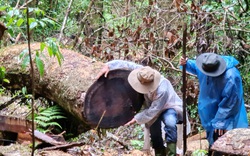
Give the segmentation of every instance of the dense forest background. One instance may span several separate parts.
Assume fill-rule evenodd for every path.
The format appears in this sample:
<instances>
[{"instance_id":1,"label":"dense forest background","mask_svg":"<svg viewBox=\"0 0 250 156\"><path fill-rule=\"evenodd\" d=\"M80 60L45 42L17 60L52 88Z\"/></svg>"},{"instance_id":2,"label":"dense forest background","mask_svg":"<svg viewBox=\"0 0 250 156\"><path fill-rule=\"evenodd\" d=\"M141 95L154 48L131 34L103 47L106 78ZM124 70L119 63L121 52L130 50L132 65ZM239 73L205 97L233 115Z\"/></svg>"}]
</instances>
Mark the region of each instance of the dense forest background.
<instances>
[{"instance_id":1,"label":"dense forest background","mask_svg":"<svg viewBox=\"0 0 250 156\"><path fill-rule=\"evenodd\" d=\"M250 74L249 70L250 64L250 10L249 8L250 2L247 0L144 0L37 0L0 0L0 48L15 44L27 43L28 39L26 22L27 24L26 7L29 7L29 33L31 42L55 43L62 48L67 48L76 51L97 61L106 62L113 59L124 59L151 66L157 69L170 80L178 93L182 97L182 72L179 68L179 59L182 55L183 47L183 26L187 24L187 57L192 59L204 52L213 52L225 55L232 55L240 62L238 68L240 70L243 81L244 89L245 104L249 109L250 101ZM198 93L199 91L196 77L188 73L187 84L187 101L188 111L192 119L192 123L199 122L196 106ZM1 79L2 83L8 80L4 80L4 67L1 67Z\"/></svg>"}]
</instances>

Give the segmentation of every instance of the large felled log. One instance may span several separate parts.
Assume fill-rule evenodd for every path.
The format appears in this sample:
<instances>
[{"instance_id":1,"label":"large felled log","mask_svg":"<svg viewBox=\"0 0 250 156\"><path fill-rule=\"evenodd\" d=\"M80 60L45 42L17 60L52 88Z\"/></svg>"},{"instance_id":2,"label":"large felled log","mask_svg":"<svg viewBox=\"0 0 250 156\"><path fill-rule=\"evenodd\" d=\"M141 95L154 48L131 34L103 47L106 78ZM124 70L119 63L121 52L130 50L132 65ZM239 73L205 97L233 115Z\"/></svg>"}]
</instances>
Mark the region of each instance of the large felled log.
<instances>
[{"instance_id":1,"label":"large felled log","mask_svg":"<svg viewBox=\"0 0 250 156\"><path fill-rule=\"evenodd\" d=\"M239 129L234 129L227 132L217 140L215 142L212 146L211 148L213 151L217 151L225 154L234 155L249 156L250 154L250 129L248 128L237 128Z\"/></svg>"},{"instance_id":2,"label":"large felled log","mask_svg":"<svg viewBox=\"0 0 250 156\"><path fill-rule=\"evenodd\" d=\"M39 76L39 71L35 70L35 93L46 98L53 100L78 119L83 123L92 127L98 126L101 128L110 128L117 127L125 123L131 119L135 112L139 111L143 101L142 95L135 92L129 85L127 81L127 77L130 71L122 70L111 71L107 78L102 77L97 81L94 79L104 64L96 61L90 58L73 51L65 49L60 49L64 59L61 66L60 66L56 58L49 57L48 52L42 52L45 56L43 60L45 64L45 73L43 77ZM30 80L29 67L24 70L21 67L21 61L19 60L19 56L22 51L28 47L26 43L22 45L16 45L0 50L0 66L4 66L6 68L7 76L11 83L9 84L4 84L6 87L18 89L24 86L30 87ZM39 51L40 43L32 43L31 48L34 56L35 51Z\"/></svg>"}]
</instances>

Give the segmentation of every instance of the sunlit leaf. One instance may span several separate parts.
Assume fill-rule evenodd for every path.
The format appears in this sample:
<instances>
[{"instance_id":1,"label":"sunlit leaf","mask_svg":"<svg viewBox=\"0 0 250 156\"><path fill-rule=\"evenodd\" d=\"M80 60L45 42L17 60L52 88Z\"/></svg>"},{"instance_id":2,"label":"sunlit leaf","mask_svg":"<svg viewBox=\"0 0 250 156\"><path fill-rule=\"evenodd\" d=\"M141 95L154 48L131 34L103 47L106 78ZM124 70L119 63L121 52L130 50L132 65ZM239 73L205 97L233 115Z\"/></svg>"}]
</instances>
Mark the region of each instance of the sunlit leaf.
<instances>
[{"instance_id":1,"label":"sunlit leaf","mask_svg":"<svg viewBox=\"0 0 250 156\"><path fill-rule=\"evenodd\" d=\"M19 11L15 9L11 10L7 13L7 14L11 16L12 17L15 15L19 15Z\"/></svg>"},{"instance_id":2,"label":"sunlit leaf","mask_svg":"<svg viewBox=\"0 0 250 156\"><path fill-rule=\"evenodd\" d=\"M36 21L34 18L33 18L29 18L28 22L29 24L30 26L31 24L32 23Z\"/></svg>"},{"instance_id":3,"label":"sunlit leaf","mask_svg":"<svg viewBox=\"0 0 250 156\"><path fill-rule=\"evenodd\" d=\"M40 51L43 52L43 51L46 46L47 45L43 42L41 42L40 45Z\"/></svg>"},{"instance_id":4,"label":"sunlit leaf","mask_svg":"<svg viewBox=\"0 0 250 156\"><path fill-rule=\"evenodd\" d=\"M36 21L34 23L33 21L30 25L30 29L31 29L35 28L38 24Z\"/></svg>"},{"instance_id":5,"label":"sunlit leaf","mask_svg":"<svg viewBox=\"0 0 250 156\"><path fill-rule=\"evenodd\" d=\"M43 18L42 21L49 23L53 25L55 25L55 22L52 20L48 18Z\"/></svg>"},{"instance_id":6,"label":"sunlit leaf","mask_svg":"<svg viewBox=\"0 0 250 156\"><path fill-rule=\"evenodd\" d=\"M143 145L144 145L143 141L137 140L132 140L130 141L132 146L136 149L142 149Z\"/></svg>"},{"instance_id":7,"label":"sunlit leaf","mask_svg":"<svg viewBox=\"0 0 250 156\"><path fill-rule=\"evenodd\" d=\"M11 25L12 23L13 25L13 21L16 20L14 18L10 18L10 19L6 25L7 27Z\"/></svg>"},{"instance_id":8,"label":"sunlit leaf","mask_svg":"<svg viewBox=\"0 0 250 156\"><path fill-rule=\"evenodd\" d=\"M5 78L5 74L6 70L4 67L0 67L0 80L1 80Z\"/></svg>"},{"instance_id":9,"label":"sunlit leaf","mask_svg":"<svg viewBox=\"0 0 250 156\"><path fill-rule=\"evenodd\" d=\"M24 21L21 17L17 22L18 23L16 23L18 27L20 27Z\"/></svg>"},{"instance_id":10,"label":"sunlit leaf","mask_svg":"<svg viewBox=\"0 0 250 156\"><path fill-rule=\"evenodd\" d=\"M29 55L25 55L23 58L21 66L23 70L24 69L28 66L29 62L30 64L30 59Z\"/></svg>"},{"instance_id":11,"label":"sunlit leaf","mask_svg":"<svg viewBox=\"0 0 250 156\"><path fill-rule=\"evenodd\" d=\"M39 24L43 27L47 26L46 25L44 22L40 21L39 20Z\"/></svg>"},{"instance_id":12,"label":"sunlit leaf","mask_svg":"<svg viewBox=\"0 0 250 156\"><path fill-rule=\"evenodd\" d=\"M22 59L27 53L28 55L28 49L23 49L25 50L21 51L20 55L19 53L19 58Z\"/></svg>"},{"instance_id":13,"label":"sunlit leaf","mask_svg":"<svg viewBox=\"0 0 250 156\"><path fill-rule=\"evenodd\" d=\"M50 57L53 55L53 51L51 47L48 47L47 49Z\"/></svg>"},{"instance_id":14,"label":"sunlit leaf","mask_svg":"<svg viewBox=\"0 0 250 156\"><path fill-rule=\"evenodd\" d=\"M9 7L5 6L0 6L0 11L3 11L7 9Z\"/></svg>"},{"instance_id":15,"label":"sunlit leaf","mask_svg":"<svg viewBox=\"0 0 250 156\"><path fill-rule=\"evenodd\" d=\"M44 74L44 64L42 60L41 60L39 56L36 55L35 59L36 65L41 76L45 75Z\"/></svg>"},{"instance_id":16,"label":"sunlit leaf","mask_svg":"<svg viewBox=\"0 0 250 156\"><path fill-rule=\"evenodd\" d=\"M3 82L8 83L9 83L11 82L7 79L3 79Z\"/></svg>"},{"instance_id":17,"label":"sunlit leaf","mask_svg":"<svg viewBox=\"0 0 250 156\"><path fill-rule=\"evenodd\" d=\"M30 8L29 6L29 13L33 12L34 10L34 8Z\"/></svg>"},{"instance_id":18,"label":"sunlit leaf","mask_svg":"<svg viewBox=\"0 0 250 156\"><path fill-rule=\"evenodd\" d=\"M25 95L27 94L27 88L26 87L22 87L22 94Z\"/></svg>"}]
</instances>

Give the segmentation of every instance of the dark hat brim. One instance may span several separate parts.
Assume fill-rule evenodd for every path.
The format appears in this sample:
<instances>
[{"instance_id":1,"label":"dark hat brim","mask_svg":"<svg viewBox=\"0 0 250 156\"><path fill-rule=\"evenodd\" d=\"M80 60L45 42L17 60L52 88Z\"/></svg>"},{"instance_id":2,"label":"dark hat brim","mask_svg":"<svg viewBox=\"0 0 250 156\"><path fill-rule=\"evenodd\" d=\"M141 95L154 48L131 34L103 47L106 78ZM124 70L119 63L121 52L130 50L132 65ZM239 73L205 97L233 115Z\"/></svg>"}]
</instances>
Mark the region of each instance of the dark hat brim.
<instances>
[{"instance_id":1,"label":"dark hat brim","mask_svg":"<svg viewBox=\"0 0 250 156\"><path fill-rule=\"evenodd\" d=\"M224 59L220 56L216 54L214 54L218 56L218 61L219 59L220 64L217 70L212 72L208 72L204 70L203 71L202 65L203 61L207 55L212 54L210 53L204 53L200 55L199 55L196 60L196 64L199 70L203 73L208 76L215 77L219 76L225 72L226 68L226 63Z\"/></svg>"}]
</instances>

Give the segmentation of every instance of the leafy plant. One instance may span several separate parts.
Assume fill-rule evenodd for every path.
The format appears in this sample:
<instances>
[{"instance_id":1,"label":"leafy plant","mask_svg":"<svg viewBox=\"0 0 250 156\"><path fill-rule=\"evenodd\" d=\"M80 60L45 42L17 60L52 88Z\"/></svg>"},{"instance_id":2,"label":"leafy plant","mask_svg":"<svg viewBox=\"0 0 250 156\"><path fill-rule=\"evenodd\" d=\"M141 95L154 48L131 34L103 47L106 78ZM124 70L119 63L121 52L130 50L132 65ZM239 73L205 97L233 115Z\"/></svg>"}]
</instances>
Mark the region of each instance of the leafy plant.
<instances>
[{"instance_id":1,"label":"leafy plant","mask_svg":"<svg viewBox=\"0 0 250 156\"><path fill-rule=\"evenodd\" d=\"M6 88L2 87L0 87L0 96L4 94L6 90Z\"/></svg>"},{"instance_id":2,"label":"leafy plant","mask_svg":"<svg viewBox=\"0 0 250 156\"><path fill-rule=\"evenodd\" d=\"M4 94L6 90L6 88L2 86L2 83L10 83L10 82L6 77L6 70L2 65L0 68L0 95Z\"/></svg>"},{"instance_id":3,"label":"leafy plant","mask_svg":"<svg viewBox=\"0 0 250 156\"><path fill-rule=\"evenodd\" d=\"M199 149L197 150L192 153L192 156L205 156L209 153L205 150Z\"/></svg>"},{"instance_id":4,"label":"leafy plant","mask_svg":"<svg viewBox=\"0 0 250 156\"><path fill-rule=\"evenodd\" d=\"M132 140L130 141L132 146L136 149L141 150L143 148L144 142L141 140Z\"/></svg>"},{"instance_id":5,"label":"leafy plant","mask_svg":"<svg viewBox=\"0 0 250 156\"><path fill-rule=\"evenodd\" d=\"M1 68L0 66L0 82L1 80L3 84L4 81L5 83L9 83L9 80L5 78L6 73L6 69L2 66Z\"/></svg>"},{"instance_id":6,"label":"leafy plant","mask_svg":"<svg viewBox=\"0 0 250 156\"><path fill-rule=\"evenodd\" d=\"M243 90L244 88L244 93L245 99L244 97L245 103L246 104L250 104L250 96L248 91L250 90L250 74L249 70L250 60L250 56L249 54L245 56L244 57L244 63L243 63L237 68L240 70L242 78L242 82L244 87Z\"/></svg>"},{"instance_id":7,"label":"leafy plant","mask_svg":"<svg viewBox=\"0 0 250 156\"><path fill-rule=\"evenodd\" d=\"M190 112L190 114L189 114L191 118L192 118L195 119L193 118L197 119L195 118L199 119L198 115L197 117L198 111L198 109L197 104L191 104L193 105L188 105L187 107Z\"/></svg>"},{"instance_id":8,"label":"leafy plant","mask_svg":"<svg viewBox=\"0 0 250 156\"><path fill-rule=\"evenodd\" d=\"M52 130L57 127L58 128L62 129L61 125L57 122L60 119L65 119L64 113L61 108L57 105L54 105L54 106L47 108L46 108L42 110L37 114L35 115L34 120L35 121L37 125L37 129L44 133Z\"/></svg>"},{"instance_id":9,"label":"leafy plant","mask_svg":"<svg viewBox=\"0 0 250 156\"><path fill-rule=\"evenodd\" d=\"M42 42L40 45L40 51L37 50L36 53L34 60L36 64L36 66L41 76L45 75L44 74L44 63L41 57L43 56L44 57L42 54L46 47L50 57L54 56L54 57L58 58L57 59L60 66L62 64L63 56L60 51L59 48L59 47L55 38L48 38L47 37L46 42ZM22 51L19 56L19 59L22 60L22 65L21 63L22 69L24 69L29 65L30 57L27 49L26 49Z\"/></svg>"},{"instance_id":10,"label":"leafy plant","mask_svg":"<svg viewBox=\"0 0 250 156\"><path fill-rule=\"evenodd\" d=\"M60 66L61 64L63 59L64 59L62 54L61 53L59 49L59 47L57 43L57 40L54 38L47 38L45 43L43 43L45 42L41 43L40 50L42 52L46 46L50 57L55 56L57 59Z\"/></svg>"},{"instance_id":11,"label":"leafy plant","mask_svg":"<svg viewBox=\"0 0 250 156\"><path fill-rule=\"evenodd\" d=\"M2 6L0 4L0 21L8 28L6 31L14 43L15 39L15 38L19 38L21 35L21 40L27 40L26 29L27 29L26 25L27 21L26 15L27 9L20 9L12 6L7 3ZM32 40L41 41L43 41L46 36L52 36L52 34L53 30L57 30L58 28L58 24L52 19L48 18L45 11L38 8L29 8L29 11L30 17L28 20L30 32L31 35L32 33Z\"/></svg>"},{"instance_id":12,"label":"leafy plant","mask_svg":"<svg viewBox=\"0 0 250 156\"><path fill-rule=\"evenodd\" d=\"M132 133L132 134L137 137L137 138L141 140L141 138L142 140L144 136L143 127L141 125L137 125L137 127L136 125Z\"/></svg>"}]
</instances>

